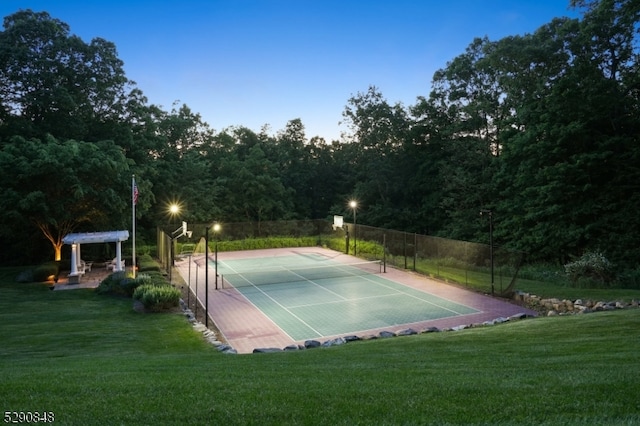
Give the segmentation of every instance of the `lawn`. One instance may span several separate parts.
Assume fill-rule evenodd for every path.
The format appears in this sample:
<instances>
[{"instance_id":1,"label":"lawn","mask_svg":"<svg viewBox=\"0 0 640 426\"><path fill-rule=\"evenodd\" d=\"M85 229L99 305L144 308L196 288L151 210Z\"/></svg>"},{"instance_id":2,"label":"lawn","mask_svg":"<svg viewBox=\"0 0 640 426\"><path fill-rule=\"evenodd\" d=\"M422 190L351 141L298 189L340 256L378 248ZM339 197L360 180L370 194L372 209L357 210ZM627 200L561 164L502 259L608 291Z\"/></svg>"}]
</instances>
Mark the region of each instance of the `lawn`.
<instances>
[{"instance_id":1,"label":"lawn","mask_svg":"<svg viewBox=\"0 0 640 426\"><path fill-rule=\"evenodd\" d=\"M133 311L131 300L97 295L91 290L51 291L39 284L15 284L7 273L0 275L0 401L4 412L52 412L58 425L127 424L146 425L195 424L518 424L640 424L640 310L623 310L576 316L532 319L490 327L352 343L343 346L274 354L228 355L217 352L178 314L141 314Z\"/></svg>"}]
</instances>

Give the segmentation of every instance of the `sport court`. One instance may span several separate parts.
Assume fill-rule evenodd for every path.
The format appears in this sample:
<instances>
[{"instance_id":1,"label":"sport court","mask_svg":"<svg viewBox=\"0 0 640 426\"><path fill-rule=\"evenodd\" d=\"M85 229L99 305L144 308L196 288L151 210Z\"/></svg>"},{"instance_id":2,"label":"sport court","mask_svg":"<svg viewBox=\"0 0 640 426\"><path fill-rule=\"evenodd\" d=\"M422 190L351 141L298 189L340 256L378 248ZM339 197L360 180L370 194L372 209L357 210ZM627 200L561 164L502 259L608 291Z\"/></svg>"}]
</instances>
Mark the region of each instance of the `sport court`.
<instances>
[{"instance_id":1,"label":"sport court","mask_svg":"<svg viewBox=\"0 0 640 426\"><path fill-rule=\"evenodd\" d=\"M411 327L418 331L429 326L444 328L481 322L522 312L534 314L520 307L407 272L387 267L387 273L381 273L381 264L365 263L360 259L322 248L301 248L218 253L217 271L219 276L216 284L214 256L209 257L209 315L227 342L240 353L251 353L254 348L275 347L279 348L313 339L322 341L338 336L375 334L382 330L395 331ZM191 288L204 306L206 296L202 269L199 278L191 273ZM186 282L189 275L184 273L187 261L179 264L179 269ZM205 266L202 258L198 264Z\"/></svg>"}]
</instances>

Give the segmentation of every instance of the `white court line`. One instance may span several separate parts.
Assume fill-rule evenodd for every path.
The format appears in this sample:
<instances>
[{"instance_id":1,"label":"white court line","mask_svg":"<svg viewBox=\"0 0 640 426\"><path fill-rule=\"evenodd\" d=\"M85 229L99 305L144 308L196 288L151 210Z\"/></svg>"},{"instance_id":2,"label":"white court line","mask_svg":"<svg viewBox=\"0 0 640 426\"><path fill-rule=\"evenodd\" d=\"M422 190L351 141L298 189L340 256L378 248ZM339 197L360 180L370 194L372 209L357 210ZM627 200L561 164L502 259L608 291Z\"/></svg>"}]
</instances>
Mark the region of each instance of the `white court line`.
<instances>
[{"instance_id":1,"label":"white court line","mask_svg":"<svg viewBox=\"0 0 640 426\"><path fill-rule=\"evenodd\" d=\"M344 298L340 301L335 301L292 306L290 307L291 309L303 307L309 307L327 305L338 303L342 303L344 301L358 301L379 298L394 297L392 296L402 295L419 300L423 302L458 315L469 315L445 307L436 303L406 292L378 282L372 280L367 276L357 275L353 275L374 283L379 286L393 291L395 293L389 294L372 296L368 296L348 299ZM473 309L476 313L481 312L476 309L457 302L451 301L429 293L425 293L425 295L429 295L458 305L463 306L469 309ZM400 283L396 283L390 280L387 280L398 285L404 285ZM419 292L421 290L412 289ZM321 287L323 285L316 284Z\"/></svg>"},{"instance_id":2,"label":"white court line","mask_svg":"<svg viewBox=\"0 0 640 426\"><path fill-rule=\"evenodd\" d=\"M261 293L268 298L275 304L296 319L306 327L311 330L319 336L322 336L322 333L315 329L301 318L297 315L292 312L286 307L272 297L261 289L261 286L257 286L251 283L251 281L246 278L240 273L237 275L241 277L251 285L247 286L243 286L239 288L235 288L239 293L261 312L267 317L279 328L288 336L294 340L291 336L282 329L270 316L266 314L264 310L255 305L240 289L242 288L249 287L247 288L253 287Z\"/></svg>"}]
</instances>

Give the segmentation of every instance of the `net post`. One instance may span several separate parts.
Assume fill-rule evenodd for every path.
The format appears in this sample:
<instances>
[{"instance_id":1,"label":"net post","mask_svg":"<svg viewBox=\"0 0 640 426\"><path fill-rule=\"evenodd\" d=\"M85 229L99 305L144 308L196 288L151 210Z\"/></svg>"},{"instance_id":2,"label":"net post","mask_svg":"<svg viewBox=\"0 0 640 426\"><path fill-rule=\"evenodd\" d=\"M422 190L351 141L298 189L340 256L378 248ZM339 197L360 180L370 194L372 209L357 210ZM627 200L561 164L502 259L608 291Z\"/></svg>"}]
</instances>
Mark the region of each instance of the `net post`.
<instances>
[{"instance_id":1,"label":"net post","mask_svg":"<svg viewBox=\"0 0 640 426\"><path fill-rule=\"evenodd\" d=\"M386 245L386 233L384 233L383 236L383 273L386 273L386 254L387 250Z\"/></svg>"}]
</instances>

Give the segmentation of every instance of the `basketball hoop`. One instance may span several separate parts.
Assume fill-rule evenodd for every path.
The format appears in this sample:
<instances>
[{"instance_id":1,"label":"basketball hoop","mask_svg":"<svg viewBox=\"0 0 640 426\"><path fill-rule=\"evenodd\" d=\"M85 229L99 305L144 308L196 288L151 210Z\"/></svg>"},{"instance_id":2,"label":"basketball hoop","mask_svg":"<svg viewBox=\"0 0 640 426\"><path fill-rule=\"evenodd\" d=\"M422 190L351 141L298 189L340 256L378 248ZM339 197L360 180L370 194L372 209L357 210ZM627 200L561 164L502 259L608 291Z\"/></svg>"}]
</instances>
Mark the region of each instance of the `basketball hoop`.
<instances>
[{"instance_id":1,"label":"basketball hoop","mask_svg":"<svg viewBox=\"0 0 640 426\"><path fill-rule=\"evenodd\" d=\"M342 229L344 224L343 217L343 216L338 215L334 215L334 222L332 226L332 227L334 231L339 228L340 229Z\"/></svg>"}]
</instances>

